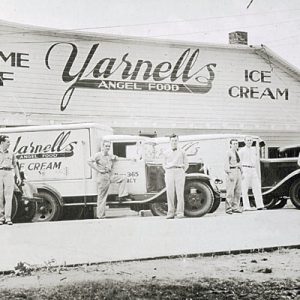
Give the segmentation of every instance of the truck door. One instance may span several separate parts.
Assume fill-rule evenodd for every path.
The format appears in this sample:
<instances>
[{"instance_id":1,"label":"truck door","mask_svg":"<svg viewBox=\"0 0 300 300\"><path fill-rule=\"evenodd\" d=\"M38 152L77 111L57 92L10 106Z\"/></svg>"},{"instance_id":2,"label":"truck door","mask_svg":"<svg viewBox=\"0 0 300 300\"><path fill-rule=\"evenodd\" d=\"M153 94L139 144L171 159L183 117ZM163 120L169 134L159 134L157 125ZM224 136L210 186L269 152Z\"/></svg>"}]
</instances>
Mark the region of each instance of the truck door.
<instances>
[{"instance_id":1,"label":"truck door","mask_svg":"<svg viewBox=\"0 0 300 300\"><path fill-rule=\"evenodd\" d=\"M146 187L145 162L141 150L143 146L142 141L112 141L112 153L123 159L115 162L112 170L113 174L122 175L127 176L127 182L128 192L131 194L142 194L146 193ZM118 188L116 184L111 184L109 193L113 194L117 194Z\"/></svg>"}]
</instances>

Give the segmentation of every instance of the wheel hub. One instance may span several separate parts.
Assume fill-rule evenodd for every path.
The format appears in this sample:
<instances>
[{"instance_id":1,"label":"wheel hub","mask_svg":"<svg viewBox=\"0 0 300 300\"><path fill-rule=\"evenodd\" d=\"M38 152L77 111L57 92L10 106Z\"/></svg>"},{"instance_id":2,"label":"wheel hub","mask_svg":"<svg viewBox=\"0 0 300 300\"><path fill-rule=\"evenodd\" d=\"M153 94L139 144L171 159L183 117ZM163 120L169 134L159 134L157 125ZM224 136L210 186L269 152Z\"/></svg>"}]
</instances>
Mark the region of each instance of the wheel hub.
<instances>
[{"instance_id":1,"label":"wheel hub","mask_svg":"<svg viewBox=\"0 0 300 300\"><path fill-rule=\"evenodd\" d=\"M201 202L201 198L200 194L194 193L190 194L189 194L187 198L187 204L188 206L198 208L200 206Z\"/></svg>"}]
</instances>

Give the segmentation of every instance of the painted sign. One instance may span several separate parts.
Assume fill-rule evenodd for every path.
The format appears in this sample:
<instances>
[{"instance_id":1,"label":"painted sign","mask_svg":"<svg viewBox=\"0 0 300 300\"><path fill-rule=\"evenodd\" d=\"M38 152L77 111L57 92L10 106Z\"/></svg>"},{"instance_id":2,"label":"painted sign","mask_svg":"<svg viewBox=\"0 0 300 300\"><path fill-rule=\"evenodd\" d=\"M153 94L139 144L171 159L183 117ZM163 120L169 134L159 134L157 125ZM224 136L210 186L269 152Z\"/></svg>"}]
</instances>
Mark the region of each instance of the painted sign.
<instances>
[{"instance_id":1,"label":"painted sign","mask_svg":"<svg viewBox=\"0 0 300 300\"><path fill-rule=\"evenodd\" d=\"M89 139L88 130L80 129L82 130L61 130L42 132L20 132L10 134L11 142L13 151L16 155L22 169L24 170L26 178L30 181L46 181L51 180L66 179L70 180L75 179L82 179L84 176L84 164L78 164L78 161L84 161L83 143L88 144Z\"/></svg>"},{"instance_id":2,"label":"painted sign","mask_svg":"<svg viewBox=\"0 0 300 300\"><path fill-rule=\"evenodd\" d=\"M288 100L289 95L288 88L283 89L276 87L277 88L267 87L264 84L263 88L256 86L233 86L229 88L229 95L234 98L247 99L268 99L277 100L281 99L284 100ZM244 74L245 76L245 82L255 83L259 83L271 84L272 75L271 71L245 70Z\"/></svg>"},{"instance_id":3,"label":"painted sign","mask_svg":"<svg viewBox=\"0 0 300 300\"><path fill-rule=\"evenodd\" d=\"M29 30L24 33L15 32L13 44L10 37L0 34L0 124L7 124L21 124L36 124L70 122L103 122L114 128L152 128L219 129L252 128L270 126L281 127L288 125L295 129L295 113L297 106L299 86L287 68L262 58L256 48L246 47L207 45L148 40L137 40L105 36L76 34L47 31L37 33ZM242 115L243 119L237 119Z\"/></svg>"},{"instance_id":4,"label":"painted sign","mask_svg":"<svg viewBox=\"0 0 300 300\"><path fill-rule=\"evenodd\" d=\"M48 69L51 69L50 62L53 49L59 46L72 48L70 54L66 61L62 74L62 79L64 83L71 83L63 96L60 107L63 112L66 109L76 88L88 89L146 91L186 93L206 93L210 91L215 75L214 70L216 63L209 63L205 65L199 65L197 61L200 52L198 48L192 52L190 48L187 49L180 55L175 63L168 61L162 61L155 65L149 58L145 59L139 59L135 62L128 51L121 57L108 57L100 58L96 64L91 67L90 62L100 45L98 42L92 46L81 67L80 71L73 75L70 74L78 54L78 49L76 45L72 43L56 43L49 48L45 58L45 63ZM110 77L117 73L122 80L109 80Z\"/></svg>"}]
</instances>

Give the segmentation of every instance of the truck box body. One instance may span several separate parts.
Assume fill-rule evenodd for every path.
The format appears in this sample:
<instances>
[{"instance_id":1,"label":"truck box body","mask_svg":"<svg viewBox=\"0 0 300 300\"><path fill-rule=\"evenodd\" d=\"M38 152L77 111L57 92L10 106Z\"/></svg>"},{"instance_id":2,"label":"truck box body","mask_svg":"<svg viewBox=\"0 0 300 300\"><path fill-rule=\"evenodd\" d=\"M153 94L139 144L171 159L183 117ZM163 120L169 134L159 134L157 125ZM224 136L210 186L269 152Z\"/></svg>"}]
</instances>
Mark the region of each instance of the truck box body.
<instances>
[{"instance_id":1,"label":"truck box body","mask_svg":"<svg viewBox=\"0 0 300 300\"><path fill-rule=\"evenodd\" d=\"M87 124L81 124L38 126L19 127L2 129L0 134L5 134L9 136L11 141L11 150L15 153L28 181L35 183L38 187L46 184L57 190L62 197L67 197L89 195L97 195L96 184L92 177L92 172L90 168L87 164L87 160L91 155L99 150L100 143L104 135L112 134L112 128L96 124Z\"/></svg>"}]
</instances>

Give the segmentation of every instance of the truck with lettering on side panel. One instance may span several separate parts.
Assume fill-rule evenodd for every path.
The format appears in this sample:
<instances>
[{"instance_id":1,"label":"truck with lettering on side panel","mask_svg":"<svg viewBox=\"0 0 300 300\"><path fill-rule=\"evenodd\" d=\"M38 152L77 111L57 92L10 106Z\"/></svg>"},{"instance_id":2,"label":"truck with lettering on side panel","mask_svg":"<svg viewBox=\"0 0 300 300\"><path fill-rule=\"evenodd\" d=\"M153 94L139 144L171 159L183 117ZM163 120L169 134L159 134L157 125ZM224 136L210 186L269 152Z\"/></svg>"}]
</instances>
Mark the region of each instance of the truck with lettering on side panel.
<instances>
[{"instance_id":1,"label":"truck with lettering on side panel","mask_svg":"<svg viewBox=\"0 0 300 300\"><path fill-rule=\"evenodd\" d=\"M112 173L126 176L129 193L133 196L133 200L120 202L117 197L117 185L111 184L107 201L107 205L111 207L129 207L136 211L147 209L152 209L155 213L155 203L166 201L166 195L163 168L160 160L155 157L155 144L151 138L141 136L121 135L113 135L112 128L98 124L84 123L80 124L50 125L19 127L2 129L2 132L10 136L12 149L15 153L22 169L25 173L28 181L35 184L42 200L36 203L36 210L32 220L38 222L59 220L61 217L77 219L85 214L93 215L95 205L96 207L97 191L96 172L89 167L87 163L90 156L99 151L102 140L110 140L112 144L111 153L129 160L116 160ZM219 202L218 189L205 172L202 160L190 161L186 182L185 195L186 206L185 213L189 216L201 216L215 209Z\"/></svg>"}]
</instances>

